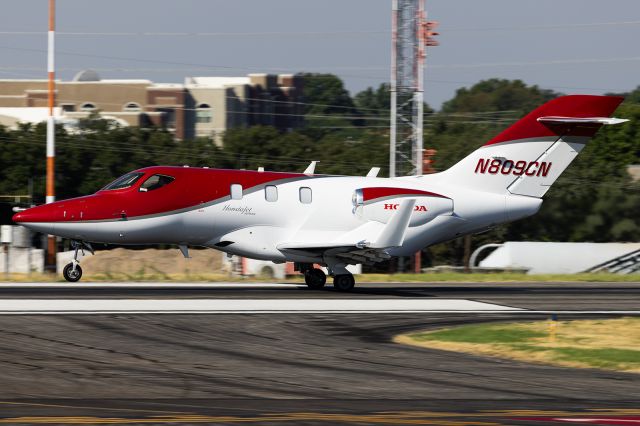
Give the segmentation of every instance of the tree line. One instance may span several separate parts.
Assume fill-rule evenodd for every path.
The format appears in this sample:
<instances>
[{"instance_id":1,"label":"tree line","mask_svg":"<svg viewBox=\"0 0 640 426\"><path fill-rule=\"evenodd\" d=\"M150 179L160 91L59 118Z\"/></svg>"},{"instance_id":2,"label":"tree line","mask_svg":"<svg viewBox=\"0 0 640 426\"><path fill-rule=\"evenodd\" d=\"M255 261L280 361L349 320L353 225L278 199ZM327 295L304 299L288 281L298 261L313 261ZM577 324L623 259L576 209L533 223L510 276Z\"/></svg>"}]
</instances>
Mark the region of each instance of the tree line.
<instances>
[{"instance_id":1,"label":"tree line","mask_svg":"<svg viewBox=\"0 0 640 426\"><path fill-rule=\"evenodd\" d=\"M389 157L389 87L385 84L350 95L339 78L330 74L304 74L305 126L290 132L280 132L274 128L261 126L231 129L224 134L222 147L216 146L212 137L177 142L167 130L158 128L118 127L96 115L82 121L79 131L69 133L62 127L56 128L56 191L59 199L90 194L129 170L152 165L182 165L250 169L259 167L279 171L302 171L311 160L318 160L317 173L353 175L363 175L372 167L382 167L381 175L387 173ZM628 166L640 163L640 87L628 94L615 116L632 120L624 125L608 127L600 131L546 195L541 211L534 217L502 226L473 238L473 247L489 242L526 240L545 241L638 241L640 237L640 184L632 180L627 170ZM437 111L425 106L425 147L436 149L435 170L446 169L534 108L561 94L516 80L490 79L460 90ZM0 195L33 193L34 203L44 203L46 124L21 124L17 129L0 128ZM462 241L456 240L429 248L424 263L462 263L464 250ZM6 199L2 223L10 223L11 199Z\"/></svg>"}]
</instances>

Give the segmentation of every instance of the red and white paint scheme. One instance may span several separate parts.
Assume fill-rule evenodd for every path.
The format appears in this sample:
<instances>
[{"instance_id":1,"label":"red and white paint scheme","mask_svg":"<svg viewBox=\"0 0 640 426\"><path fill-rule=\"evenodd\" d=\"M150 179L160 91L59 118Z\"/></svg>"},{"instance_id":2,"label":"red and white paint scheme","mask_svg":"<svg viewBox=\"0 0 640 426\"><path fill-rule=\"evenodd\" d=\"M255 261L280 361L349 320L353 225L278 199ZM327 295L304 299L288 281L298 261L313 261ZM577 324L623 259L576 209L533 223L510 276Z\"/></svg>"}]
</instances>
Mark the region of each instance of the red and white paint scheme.
<instances>
[{"instance_id":1,"label":"red and white paint scheme","mask_svg":"<svg viewBox=\"0 0 640 426\"><path fill-rule=\"evenodd\" d=\"M13 220L36 231L71 239L76 247L90 247L89 242L121 244L177 244L186 257L189 246L203 246L242 256L276 262L294 261L311 288L322 288L327 276L312 264L326 265L338 290L351 290L355 279L345 269L348 264L372 263L398 256L409 255L424 247L535 214L539 210L544 194L601 126L627 121L609 117L622 101L621 97L574 95L557 98L536 109L446 171L434 174L395 178L377 178L377 169L364 177L316 175L312 164L304 173L288 173L182 167L148 167L126 174L93 195L61 201L28 209L15 215ZM68 280L77 281L82 274L77 260L66 266L64 274Z\"/></svg>"}]
</instances>

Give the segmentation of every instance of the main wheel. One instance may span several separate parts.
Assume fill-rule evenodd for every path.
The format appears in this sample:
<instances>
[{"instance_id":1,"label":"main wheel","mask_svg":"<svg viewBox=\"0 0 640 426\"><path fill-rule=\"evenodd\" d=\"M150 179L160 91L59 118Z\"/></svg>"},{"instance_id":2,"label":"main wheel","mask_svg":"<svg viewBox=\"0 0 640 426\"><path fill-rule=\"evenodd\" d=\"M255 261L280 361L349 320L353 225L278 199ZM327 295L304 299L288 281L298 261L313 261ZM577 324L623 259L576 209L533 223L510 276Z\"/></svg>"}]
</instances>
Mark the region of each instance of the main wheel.
<instances>
[{"instance_id":1,"label":"main wheel","mask_svg":"<svg viewBox=\"0 0 640 426\"><path fill-rule=\"evenodd\" d=\"M355 280L352 274L342 274L334 276L334 288L339 291L350 291L354 288L355 284Z\"/></svg>"},{"instance_id":2,"label":"main wheel","mask_svg":"<svg viewBox=\"0 0 640 426\"><path fill-rule=\"evenodd\" d=\"M80 266L81 265L76 265L74 270L73 265L73 263L69 263L64 267L63 271L63 275L66 280L70 282L75 282L79 281L82 276L82 270Z\"/></svg>"},{"instance_id":3,"label":"main wheel","mask_svg":"<svg viewBox=\"0 0 640 426\"><path fill-rule=\"evenodd\" d=\"M307 270L304 275L305 277L305 281L309 289L319 289L323 288L326 282L326 277L325 273L321 270L316 268L312 268L314 269Z\"/></svg>"}]
</instances>

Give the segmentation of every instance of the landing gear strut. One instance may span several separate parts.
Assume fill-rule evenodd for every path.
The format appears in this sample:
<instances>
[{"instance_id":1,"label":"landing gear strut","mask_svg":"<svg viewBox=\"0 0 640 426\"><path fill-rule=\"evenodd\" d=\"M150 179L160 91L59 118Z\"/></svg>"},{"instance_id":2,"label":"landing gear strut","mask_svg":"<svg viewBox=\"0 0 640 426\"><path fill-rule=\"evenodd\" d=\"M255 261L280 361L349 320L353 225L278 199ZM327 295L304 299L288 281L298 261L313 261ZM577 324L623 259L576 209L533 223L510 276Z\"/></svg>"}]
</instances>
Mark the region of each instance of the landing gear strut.
<instances>
[{"instance_id":1,"label":"landing gear strut","mask_svg":"<svg viewBox=\"0 0 640 426\"><path fill-rule=\"evenodd\" d=\"M63 275L65 279L69 282L76 282L80 280L82 276L82 269L79 264L78 256L78 252L82 250L82 254L84 257L84 248L86 248L93 254L95 254L90 244L85 242L72 240L71 244L75 251L73 261L65 266L63 270Z\"/></svg>"},{"instance_id":2,"label":"landing gear strut","mask_svg":"<svg viewBox=\"0 0 640 426\"><path fill-rule=\"evenodd\" d=\"M322 289L326 282L326 277L325 273L321 270L316 268L311 268L304 272L305 281L309 289Z\"/></svg>"}]
</instances>

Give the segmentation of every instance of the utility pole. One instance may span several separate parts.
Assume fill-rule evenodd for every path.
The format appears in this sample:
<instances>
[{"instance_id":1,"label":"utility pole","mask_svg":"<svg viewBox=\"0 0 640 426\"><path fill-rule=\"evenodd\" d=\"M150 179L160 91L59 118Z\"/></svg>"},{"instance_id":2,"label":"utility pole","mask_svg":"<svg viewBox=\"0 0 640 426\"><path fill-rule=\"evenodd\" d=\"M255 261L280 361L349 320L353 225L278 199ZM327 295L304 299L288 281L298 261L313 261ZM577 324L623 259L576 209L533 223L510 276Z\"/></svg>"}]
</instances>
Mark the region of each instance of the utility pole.
<instances>
[{"instance_id":1,"label":"utility pole","mask_svg":"<svg viewBox=\"0 0 640 426\"><path fill-rule=\"evenodd\" d=\"M47 63L48 71L48 114L47 127L46 150L46 203L51 203L55 201L55 119L54 115L55 97L55 0L49 0L49 18ZM56 237L49 234L47 248L47 265L55 271L56 265Z\"/></svg>"}]
</instances>

